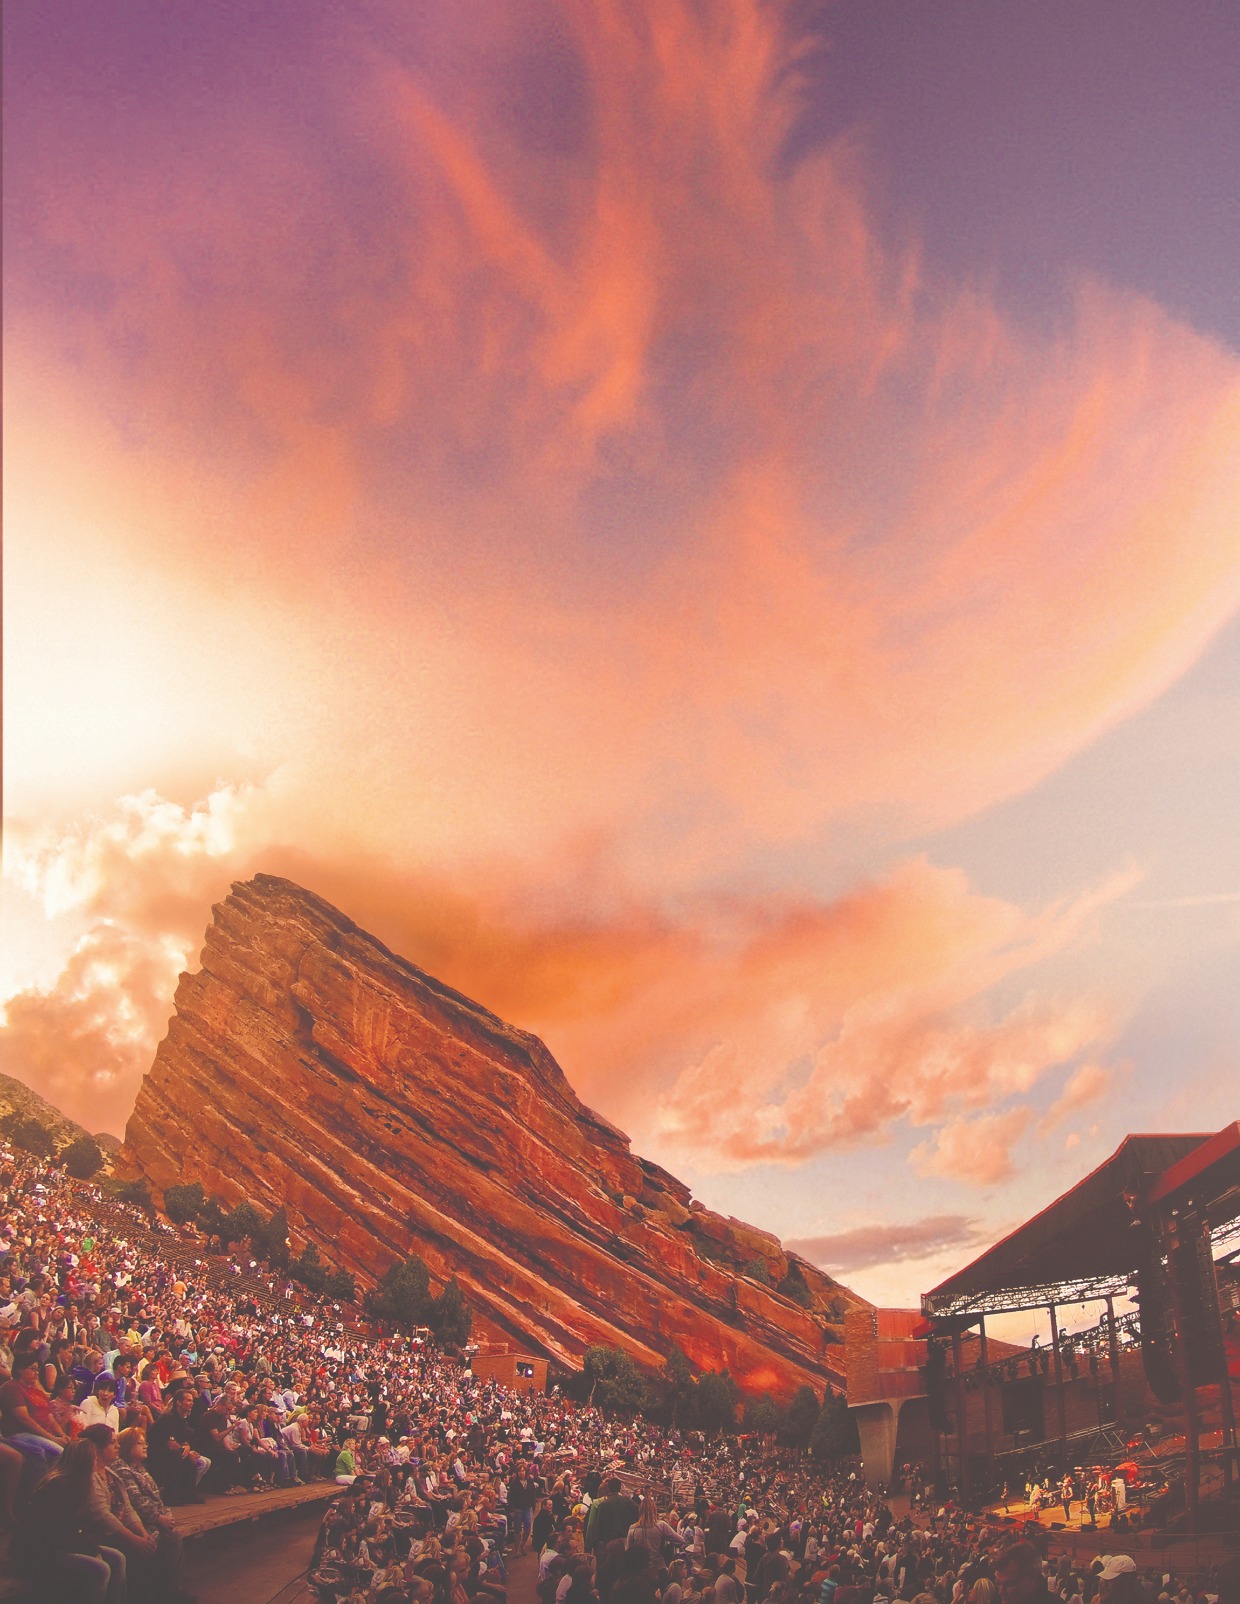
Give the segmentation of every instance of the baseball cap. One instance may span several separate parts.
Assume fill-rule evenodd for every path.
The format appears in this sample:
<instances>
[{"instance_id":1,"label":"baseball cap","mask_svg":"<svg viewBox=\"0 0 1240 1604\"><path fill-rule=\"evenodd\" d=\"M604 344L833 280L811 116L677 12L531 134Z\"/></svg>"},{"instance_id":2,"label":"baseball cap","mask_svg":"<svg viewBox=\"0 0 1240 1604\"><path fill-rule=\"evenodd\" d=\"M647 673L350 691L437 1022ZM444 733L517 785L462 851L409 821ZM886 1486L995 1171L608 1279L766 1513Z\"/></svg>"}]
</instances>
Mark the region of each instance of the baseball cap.
<instances>
[{"instance_id":1,"label":"baseball cap","mask_svg":"<svg viewBox=\"0 0 1240 1604\"><path fill-rule=\"evenodd\" d=\"M1098 1573L1098 1579L1108 1581L1113 1580L1122 1575L1135 1573L1137 1569L1135 1562L1130 1556L1124 1554L1106 1555L1102 1568Z\"/></svg>"}]
</instances>

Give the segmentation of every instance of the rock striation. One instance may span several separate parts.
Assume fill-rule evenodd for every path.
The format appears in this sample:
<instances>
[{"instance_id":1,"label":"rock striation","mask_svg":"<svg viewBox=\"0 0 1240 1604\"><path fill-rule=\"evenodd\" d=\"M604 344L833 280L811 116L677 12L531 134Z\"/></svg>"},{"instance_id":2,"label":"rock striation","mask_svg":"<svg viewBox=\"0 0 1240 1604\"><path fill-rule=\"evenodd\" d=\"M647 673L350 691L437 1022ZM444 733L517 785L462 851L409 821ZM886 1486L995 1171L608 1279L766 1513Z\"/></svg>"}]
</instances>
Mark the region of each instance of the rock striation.
<instances>
[{"instance_id":1,"label":"rock striation","mask_svg":"<svg viewBox=\"0 0 1240 1604\"><path fill-rule=\"evenodd\" d=\"M393 954L319 897L284 879L261 875L237 885L214 910L198 972L180 976L172 1021L137 1098L117 1165L119 1174L147 1176L158 1198L169 1184L196 1180L227 1203L245 1197L269 1211L285 1205L295 1242L313 1240L325 1257L372 1283L395 1259L419 1252L436 1278L455 1276L484 1327L565 1366L577 1366L591 1344L623 1346L647 1366L658 1366L675 1343L702 1369L728 1368L743 1390L777 1392L843 1379L843 1316L864 1302L766 1233L706 1210L673 1175L631 1153L629 1138L579 1100L545 1045Z\"/></svg>"}]
</instances>

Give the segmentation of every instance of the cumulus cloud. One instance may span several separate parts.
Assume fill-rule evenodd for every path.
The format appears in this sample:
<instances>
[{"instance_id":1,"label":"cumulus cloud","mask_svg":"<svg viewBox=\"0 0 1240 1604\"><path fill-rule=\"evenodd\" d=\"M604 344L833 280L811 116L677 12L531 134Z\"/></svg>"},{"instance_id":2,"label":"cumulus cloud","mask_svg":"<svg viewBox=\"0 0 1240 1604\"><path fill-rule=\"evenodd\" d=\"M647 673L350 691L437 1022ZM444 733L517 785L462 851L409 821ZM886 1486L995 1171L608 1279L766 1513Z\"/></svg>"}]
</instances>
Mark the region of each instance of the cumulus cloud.
<instances>
[{"instance_id":1,"label":"cumulus cloud","mask_svg":"<svg viewBox=\"0 0 1240 1604\"><path fill-rule=\"evenodd\" d=\"M1042 993L1033 978L1040 963L1086 939L1100 911L1131 888L1140 875L1131 870L1077 898L1033 914L973 892L964 876L915 859L831 907L797 910L756 938L731 975L735 1012L723 1030L720 1015L710 1016L714 1039L678 1073L664 1106L664 1136L719 1163L798 1162L828 1149L879 1139L898 1121L932 1124L1029 1094L1043 1076L1109 1044L1121 1023L1113 1004L1099 997ZM996 999L1022 975L1029 979L1016 1002L1005 1007ZM720 1098L719 1086L737 1087L738 1097Z\"/></svg>"},{"instance_id":2,"label":"cumulus cloud","mask_svg":"<svg viewBox=\"0 0 1240 1604\"><path fill-rule=\"evenodd\" d=\"M1066 1080L1059 1096L1047 1111L1039 1125L1040 1132L1044 1134L1053 1128L1069 1115L1074 1114L1106 1094L1112 1087L1115 1075L1114 1069L1092 1062L1081 1064Z\"/></svg>"},{"instance_id":3,"label":"cumulus cloud","mask_svg":"<svg viewBox=\"0 0 1240 1604\"><path fill-rule=\"evenodd\" d=\"M149 792L57 835L45 830L11 842L6 873L76 931L72 952L55 984L11 996L1 1037L13 1066L78 1118L121 1122L169 1016L176 977L198 951L210 904L257 869L285 874L332 900L400 953L548 1041L583 1098L631 1130L639 1141L711 1169L761 1160L796 1162L828 1149L884 1140L900 1121L931 1126L1031 1091L1043 1075L1105 1045L1118 1022L1096 999L1041 997L1031 983L1014 1007L989 1018L992 989L1082 939L1094 913L1124 891L1133 875L1035 916L973 892L962 875L915 859L835 902L710 895L683 902L674 915L649 898L570 917L556 899L533 901L520 881L397 867L387 858L288 847L275 833L283 817L279 789L221 787L196 806L182 807Z\"/></svg>"},{"instance_id":4,"label":"cumulus cloud","mask_svg":"<svg viewBox=\"0 0 1240 1604\"><path fill-rule=\"evenodd\" d=\"M927 1176L937 1176L981 1187L992 1186L1009 1178L1014 1170L1013 1148L1029 1126L1032 1114L1028 1108L1018 1107L1003 1112L950 1121L931 1138L915 1147L910 1154L910 1162L918 1173Z\"/></svg>"},{"instance_id":5,"label":"cumulus cloud","mask_svg":"<svg viewBox=\"0 0 1240 1604\"><path fill-rule=\"evenodd\" d=\"M151 792L123 798L109 815L80 820L66 831L9 832L5 854L5 879L67 928L68 956L53 985L22 988L2 1000L0 1039L7 1068L89 1129L122 1131L141 1077L167 1024L177 975L190 964L202 940L206 908L228 889L230 865L238 860L246 794L224 786L196 807L185 809Z\"/></svg>"},{"instance_id":6,"label":"cumulus cloud","mask_svg":"<svg viewBox=\"0 0 1240 1604\"><path fill-rule=\"evenodd\" d=\"M951 1249L962 1249L978 1245L984 1238L976 1220L961 1214L940 1214L902 1223L868 1225L833 1234L788 1240L785 1246L838 1277L881 1265L922 1260Z\"/></svg>"},{"instance_id":7,"label":"cumulus cloud","mask_svg":"<svg viewBox=\"0 0 1240 1604\"><path fill-rule=\"evenodd\" d=\"M39 902L49 919L79 908L97 915L104 907L112 920L156 903L169 925L199 912L205 875L214 861L230 859L237 851L245 815L256 789L224 785L209 794L201 803L186 808L150 790L120 799L108 816L88 816L63 829L45 827L11 836L6 853L5 874Z\"/></svg>"},{"instance_id":8,"label":"cumulus cloud","mask_svg":"<svg viewBox=\"0 0 1240 1604\"><path fill-rule=\"evenodd\" d=\"M0 1036L7 1070L48 1099L54 1106L94 1131L122 1132L142 1074L150 1067L153 1048L168 1018L170 993L181 962L177 952L162 952L149 938L99 924L79 941L53 988L22 990L5 1001Z\"/></svg>"}]
</instances>

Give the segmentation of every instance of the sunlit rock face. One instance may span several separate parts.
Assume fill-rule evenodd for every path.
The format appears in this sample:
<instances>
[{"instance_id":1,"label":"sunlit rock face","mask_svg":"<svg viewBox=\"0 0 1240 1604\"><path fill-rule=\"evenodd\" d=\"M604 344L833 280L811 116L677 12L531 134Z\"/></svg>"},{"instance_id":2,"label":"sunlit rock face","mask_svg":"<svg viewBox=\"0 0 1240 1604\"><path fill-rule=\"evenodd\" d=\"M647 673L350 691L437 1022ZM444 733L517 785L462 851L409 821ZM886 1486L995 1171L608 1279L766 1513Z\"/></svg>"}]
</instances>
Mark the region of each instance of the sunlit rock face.
<instances>
[{"instance_id":1,"label":"sunlit rock face","mask_svg":"<svg viewBox=\"0 0 1240 1604\"><path fill-rule=\"evenodd\" d=\"M706 1211L671 1174L631 1153L628 1137L580 1102L545 1045L402 960L321 899L286 880L263 875L237 885L213 913L199 973L181 975L169 1028L138 1096L118 1165L120 1173L146 1175L158 1197L169 1184L197 1180L228 1203L245 1197L268 1211L284 1204L295 1240L313 1240L327 1259L372 1282L397 1258L419 1252L438 1279L456 1275L481 1324L563 1364L576 1365L592 1343L625 1346L645 1365L659 1365L675 1343L701 1368L728 1368L744 1390L788 1394L800 1384L842 1380L842 1315L862 1301L759 1230ZM799 1301L774 1289L803 1282Z\"/></svg>"}]
</instances>

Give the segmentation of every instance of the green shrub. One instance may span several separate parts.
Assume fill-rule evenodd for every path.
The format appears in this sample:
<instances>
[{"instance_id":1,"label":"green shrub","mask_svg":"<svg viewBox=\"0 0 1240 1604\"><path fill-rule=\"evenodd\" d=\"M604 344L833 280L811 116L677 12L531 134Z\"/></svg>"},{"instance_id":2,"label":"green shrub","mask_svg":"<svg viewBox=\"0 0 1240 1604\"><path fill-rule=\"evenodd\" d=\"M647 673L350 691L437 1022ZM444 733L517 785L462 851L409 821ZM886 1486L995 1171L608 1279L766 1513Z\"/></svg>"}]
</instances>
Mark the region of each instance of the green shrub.
<instances>
[{"instance_id":1,"label":"green shrub","mask_svg":"<svg viewBox=\"0 0 1240 1604\"><path fill-rule=\"evenodd\" d=\"M646 1393L646 1381L640 1369L626 1350L599 1345L586 1350L583 1365L583 1380L588 1389L588 1400L599 1407L630 1418L642 1408Z\"/></svg>"},{"instance_id":2,"label":"green shrub","mask_svg":"<svg viewBox=\"0 0 1240 1604\"><path fill-rule=\"evenodd\" d=\"M164 1200L165 1212L172 1223L181 1226L197 1221L204 1210L207 1198L200 1182L175 1184L165 1189Z\"/></svg>"},{"instance_id":3,"label":"green shrub","mask_svg":"<svg viewBox=\"0 0 1240 1604\"><path fill-rule=\"evenodd\" d=\"M35 1157L47 1159L55 1156L56 1144L51 1132L36 1117L19 1115L11 1120L6 1133L14 1144Z\"/></svg>"},{"instance_id":4,"label":"green shrub","mask_svg":"<svg viewBox=\"0 0 1240 1604\"><path fill-rule=\"evenodd\" d=\"M82 1136L75 1139L65 1150L62 1156L62 1161L68 1173L76 1179L87 1180L97 1174L104 1164L104 1156L97 1142L90 1136Z\"/></svg>"},{"instance_id":5,"label":"green shrub","mask_svg":"<svg viewBox=\"0 0 1240 1604\"><path fill-rule=\"evenodd\" d=\"M429 1314L432 1302L429 1273L423 1260L415 1255L391 1265L381 1280L378 1287L368 1294L366 1301L367 1310L373 1317L387 1320L400 1327L407 1328L429 1324Z\"/></svg>"},{"instance_id":6,"label":"green shrub","mask_svg":"<svg viewBox=\"0 0 1240 1604\"><path fill-rule=\"evenodd\" d=\"M472 1325L472 1315L464 1299L456 1279L452 1278L439 1295L431 1301L427 1315L427 1324L440 1342L446 1345L462 1346L468 1339Z\"/></svg>"}]
</instances>

